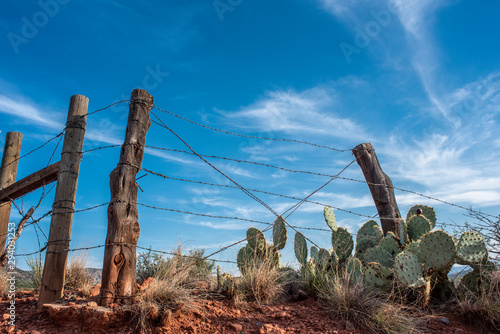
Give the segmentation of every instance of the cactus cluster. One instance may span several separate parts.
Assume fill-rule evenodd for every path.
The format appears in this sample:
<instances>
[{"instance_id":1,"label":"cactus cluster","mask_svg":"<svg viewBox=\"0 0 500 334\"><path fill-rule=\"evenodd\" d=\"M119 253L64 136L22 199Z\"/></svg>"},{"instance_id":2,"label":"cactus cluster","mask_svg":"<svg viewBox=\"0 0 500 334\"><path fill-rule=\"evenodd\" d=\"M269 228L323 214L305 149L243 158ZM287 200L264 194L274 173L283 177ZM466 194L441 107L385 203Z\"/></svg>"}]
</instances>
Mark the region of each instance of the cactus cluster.
<instances>
[{"instance_id":1,"label":"cactus cluster","mask_svg":"<svg viewBox=\"0 0 500 334\"><path fill-rule=\"evenodd\" d=\"M287 240L287 232L285 220L279 215L273 224L273 245L268 245L263 232L253 226L247 230L247 245L239 250L237 257L237 265L242 275L245 275L247 266L256 258L264 260L265 259L270 259L274 265L281 266L280 259L280 255L279 251L285 247Z\"/></svg>"},{"instance_id":2,"label":"cactus cluster","mask_svg":"<svg viewBox=\"0 0 500 334\"><path fill-rule=\"evenodd\" d=\"M406 219L400 221L398 235L389 232L384 236L377 222L373 220L367 222L358 230L355 246L351 233L346 229L338 226L334 211L328 206L324 208L324 218L331 231L331 246L329 250L312 245L309 252L305 236L297 231L294 238L294 253L304 272L317 275L331 273L336 274L341 269L348 273L352 282L362 283L367 287L389 292L396 282L411 288L422 288L424 296L424 306L428 305L433 289L451 289L452 285L448 280L447 276L454 263L471 266L474 270L462 278L462 284L472 291L478 291L485 272L496 269L494 264L489 261L485 241L479 233L470 231L462 234L458 241L443 230L433 230L436 225L436 214L433 208L425 205L416 205L409 210ZM276 265L280 265L280 257L279 250L283 249L287 240L287 229L283 219L280 215L273 224L273 245L268 245L263 233L254 227L247 230L248 244L239 251L237 261L240 270L245 276L245 268L251 259L270 257Z\"/></svg>"},{"instance_id":3,"label":"cactus cluster","mask_svg":"<svg viewBox=\"0 0 500 334\"><path fill-rule=\"evenodd\" d=\"M326 224L331 230L331 248L328 250L311 246L310 253L310 258L308 261L308 250L306 238L300 232L296 232L295 237L294 249L296 258L302 266L303 270L311 272L315 272L319 269L326 271L336 271L342 268L346 268L352 279L357 280L362 276L362 264L358 259L354 259L351 255L354 248L354 243L352 235L344 228L338 227L335 215L331 207L324 207L324 216Z\"/></svg>"},{"instance_id":4,"label":"cactus cluster","mask_svg":"<svg viewBox=\"0 0 500 334\"><path fill-rule=\"evenodd\" d=\"M448 286L447 275L454 263L464 264L473 266L485 261L487 257L486 245L481 235L475 232L464 232L457 244L449 234L441 230L432 231L436 224L436 214L433 208L425 205L416 205L409 210L406 220L400 222L399 239L390 232L384 237L375 221L366 222L357 234L356 257L360 259L366 267L364 274L364 285L388 291L391 287L394 275L401 284L414 288L424 287L424 305L428 305L433 286ZM471 286L478 285L479 271L463 278ZM391 278L389 271L393 274Z\"/></svg>"}]
</instances>

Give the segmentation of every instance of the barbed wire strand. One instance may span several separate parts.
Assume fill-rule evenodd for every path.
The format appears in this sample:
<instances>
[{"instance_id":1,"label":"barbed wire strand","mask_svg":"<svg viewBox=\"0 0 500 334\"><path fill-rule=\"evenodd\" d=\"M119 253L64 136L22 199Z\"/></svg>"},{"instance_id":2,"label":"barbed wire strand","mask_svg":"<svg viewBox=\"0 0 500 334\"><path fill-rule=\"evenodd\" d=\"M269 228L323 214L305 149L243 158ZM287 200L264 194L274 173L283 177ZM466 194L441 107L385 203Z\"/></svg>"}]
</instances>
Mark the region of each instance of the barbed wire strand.
<instances>
[{"instance_id":1,"label":"barbed wire strand","mask_svg":"<svg viewBox=\"0 0 500 334\"><path fill-rule=\"evenodd\" d=\"M250 197L266 208L277 217L278 215L272 208L259 198L231 178L209 162L203 157L193 150L189 144L170 128L153 112L150 113L161 123L151 120L156 124L167 129L169 131L181 141L190 151L196 155L207 164L234 184Z\"/></svg>"},{"instance_id":2,"label":"barbed wire strand","mask_svg":"<svg viewBox=\"0 0 500 334\"><path fill-rule=\"evenodd\" d=\"M98 109L92 112L82 115L81 118L95 114L104 110L108 109L113 106L119 104L126 102L130 102L132 100L123 100L116 102L109 105L103 108Z\"/></svg>"},{"instance_id":3,"label":"barbed wire strand","mask_svg":"<svg viewBox=\"0 0 500 334\"><path fill-rule=\"evenodd\" d=\"M201 127L215 131L235 136L254 139L269 140L271 141L286 142L298 143L331 150L341 152L347 152L352 150L350 149L340 149L308 142L291 139L274 138L255 136L240 134L208 126L194 121L169 111L158 108L157 106L153 106L153 109L155 109L171 115L175 117L186 121Z\"/></svg>"}]
</instances>

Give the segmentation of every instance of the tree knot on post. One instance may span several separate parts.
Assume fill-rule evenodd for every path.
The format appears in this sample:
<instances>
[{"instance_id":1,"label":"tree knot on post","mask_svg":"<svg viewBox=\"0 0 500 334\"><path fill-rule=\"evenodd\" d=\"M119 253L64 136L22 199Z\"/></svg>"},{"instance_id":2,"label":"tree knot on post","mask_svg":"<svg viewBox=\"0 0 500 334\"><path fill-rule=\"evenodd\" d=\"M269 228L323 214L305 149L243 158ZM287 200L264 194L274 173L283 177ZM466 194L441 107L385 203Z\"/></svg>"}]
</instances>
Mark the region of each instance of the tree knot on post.
<instances>
[{"instance_id":1,"label":"tree knot on post","mask_svg":"<svg viewBox=\"0 0 500 334\"><path fill-rule=\"evenodd\" d=\"M118 267L122 267L125 261L125 258L123 254L121 252L114 257L114 264Z\"/></svg>"}]
</instances>

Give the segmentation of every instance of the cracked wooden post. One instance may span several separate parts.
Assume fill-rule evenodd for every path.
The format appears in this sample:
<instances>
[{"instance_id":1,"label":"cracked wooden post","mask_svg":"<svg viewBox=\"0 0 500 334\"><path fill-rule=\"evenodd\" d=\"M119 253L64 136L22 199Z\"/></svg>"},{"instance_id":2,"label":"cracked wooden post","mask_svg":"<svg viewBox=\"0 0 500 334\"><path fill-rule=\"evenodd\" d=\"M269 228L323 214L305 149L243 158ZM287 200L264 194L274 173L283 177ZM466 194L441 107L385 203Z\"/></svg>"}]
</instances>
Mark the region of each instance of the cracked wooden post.
<instances>
[{"instance_id":1,"label":"cracked wooden post","mask_svg":"<svg viewBox=\"0 0 500 334\"><path fill-rule=\"evenodd\" d=\"M71 98L65 132L54 202L52 209L52 217L43 273L38 302L38 307L41 308L45 303L49 303L62 298L68 254L70 243L72 223L80 165L86 125L86 117L89 99L82 95L75 95Z\"/></svg>"},{"instance_id":2,"label":"cracked wooden post","mask_svg":"<svg viewBox=\"0 0 500 334\"><path fill-rule=\"evenodd\" d=\"M357 146L352 150L357 162L361 168L368 185L377 209L381 223L384 236L389 232L393 232L399 239L399 226L401 216L396 201L392 182L388 176L383 172L371 143L364 143Z\"/></svg>"},{"instance_id":3,"label":"cracked wooden post","mask_svg":"<svg viewBox=\"0 0 500 334\"><path fill-rule=\"evenodd\" d=\"M153 97L146 90L136 89L132 93L125 139L121 152L119 163L110 175L111 201L108 208L108 228L103 266L102 281L99 302L100 306L108 306L112 303L123 304L131 304L131 298L136 294L136 247L140 232L137 203L138 186L136 182L136 176L141 167L144 153L146 136L151 124L149 112L154 103Z\"/></svg>"},{"instance_id":4,"label":"cracked wooden post","mask_svg":"<svg viewBox=\"0 0 500 334\"><path fill-rule=\"evenodd\" d=\"M0 188L3 189L11 185L16 182L18 163L20 155L23 135L18 132L8 132L6 137L0 170ZM11 201L0 203L0 250L3 250L5 246L8 228L8 224L10 220L11 206Z\"/></svg>"}]
</instances>

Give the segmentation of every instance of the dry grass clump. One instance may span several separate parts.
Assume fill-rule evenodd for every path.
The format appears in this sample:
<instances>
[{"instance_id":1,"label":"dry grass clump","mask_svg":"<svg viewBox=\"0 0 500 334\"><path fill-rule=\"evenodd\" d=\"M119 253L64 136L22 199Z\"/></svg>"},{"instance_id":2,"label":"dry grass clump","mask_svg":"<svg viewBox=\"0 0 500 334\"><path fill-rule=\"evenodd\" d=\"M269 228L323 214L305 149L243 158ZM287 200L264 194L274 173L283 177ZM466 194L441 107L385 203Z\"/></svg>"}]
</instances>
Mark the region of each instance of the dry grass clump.
<instances>
[{"instance_id":1,"label":"dry grass clump","mask_svg":"<svg viewBox=\"0 0 500 334\"><path fill-rule=\"evenodd\" d=\"M32 257L26 257L26 262L32 273L33 274L30 279L30 282L28 282L29 288L34 289L40 289L43 273L44 266L44 262L41 257L41 254L37 257L36 255Z\"/></svg>"},{"instance_id":2,"label":"dry grass clump","mask_svg":"<svg viewBox=\"0 0 500 334\"><path fill-rule=\"evenodd\" d=\"M195 266L196 258L187 258L182 255L180 246L175 255L164 262L160 269L156 271L154 283L142 294L138 297L137 302L132 308L133 316L132 320L141 332L152 332L155 327L164 326L168 324L171 319L179 315L182 311L194 308L192 289L192 271Z\"/></svg>"},{"instance_id":3,"label":"dry grass clump","mask_svg":"<svg viewBox=\"0 0 500 334\"><path fill-rule=\"evenodd\" d=\"M237 296L249 301L255 301L259 304L265 304L278 301L283 294L284 293L283 284L284 273L275 263L272 258L262 258L254 257L247 265L245 269L245 275L242 276L237 285Z\"/></svg>"},{"instance_id":4,"label":"dry grass clump","mask_svg":"<svg viewBox=\"0 0 500 334\"><path fill-rule=\"evenodd\" d=\"M64 290L75 290L80 292L84 296L88 296L94 284L94 278L87 269L88 259L86 254L79 254L71 259L70 264L66 267Z\"/></svg>"},{"instance_id":5,"label":"dry grass clump","mask_svg":"<svg viewBox=\"0 0 500 334\"><path fill-rule=\"evenodd\" d=\"M461 318L485 331L490 330L494 330L500 333L500 271L497 270L489 274L484 281L487 284L482 284L478 292L470 292L465 286L461 285L456 296L457 302L457 312Z\"/></svg>"},{"instance_id":6,"label":"dry grass clump","mask_svg":"<svg viewBox=\"0 0 500 334\"><path fill-rule=\"evenodd\" d=\"M7 281L10 276L10 275L7 274L7 271L6 267L2 267L1 269L0 267L0 297L3 298L7 296L9 292L10 285L8 281Z\"/></svg>"},{"instance_id":7,"label":"dry grass clump","mask_svg":"<svg viewBox=\"0 0 500 334\"><path fill-rule=\"evenodd\" d=\"M345 322L349 321L355 326L373 333L411 333L414 329L416 324L415 320L405 314L399 306L393 303L389 302L375 291L368 290L359 282L352 282L348 274L342 272L341 275L334 275L328 276L325 284L318 287L319 296L326 304L333 317L341 317Z\"/></svg>"}]
</instances>

